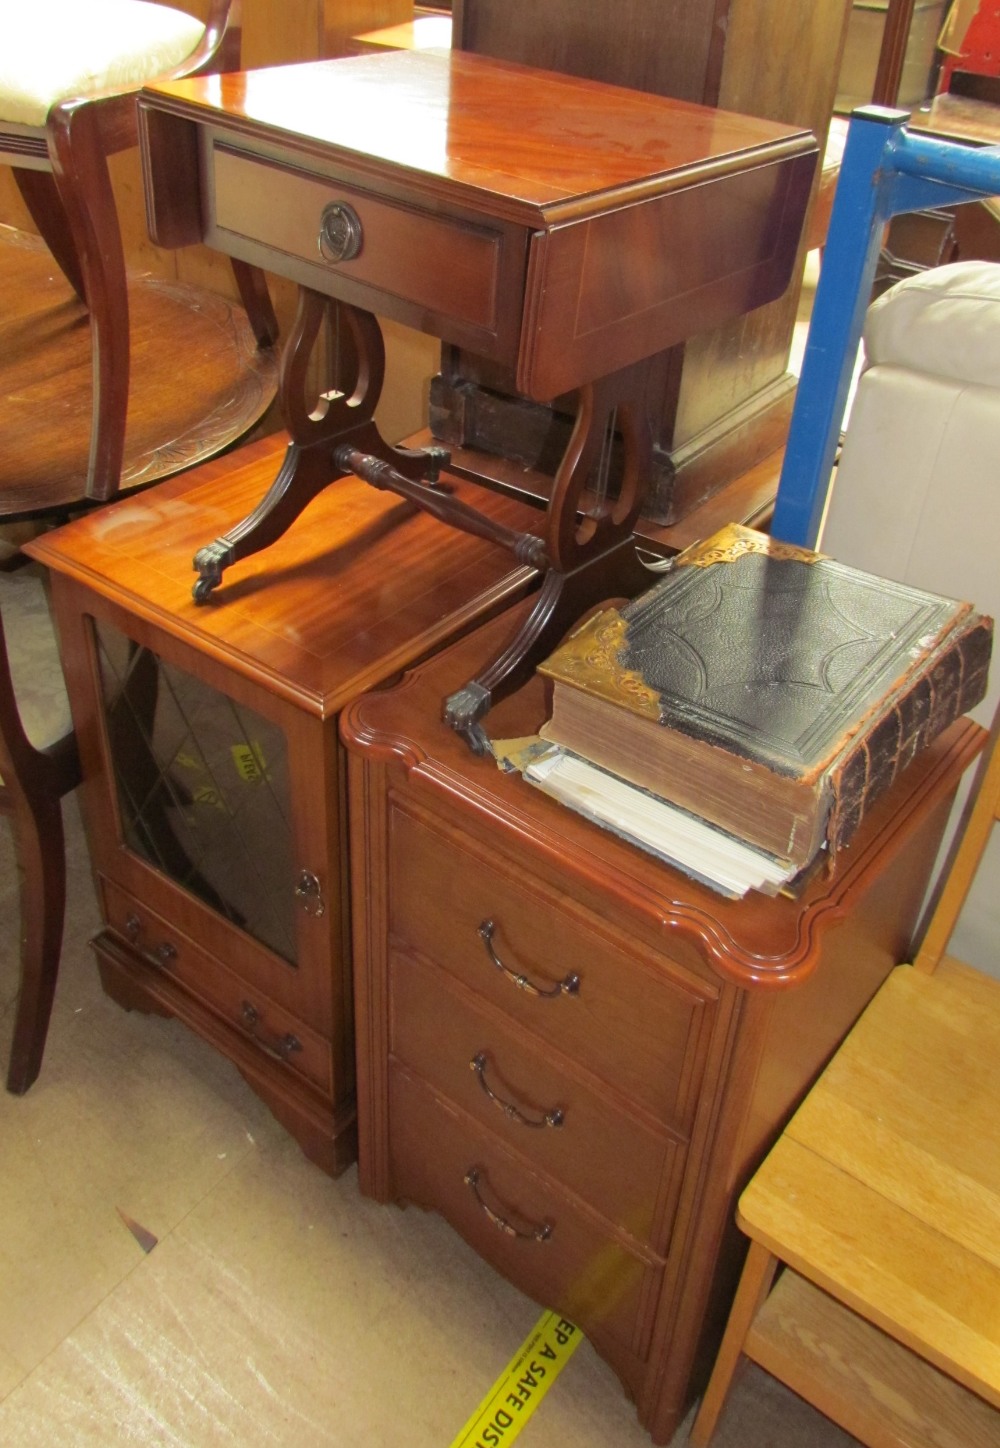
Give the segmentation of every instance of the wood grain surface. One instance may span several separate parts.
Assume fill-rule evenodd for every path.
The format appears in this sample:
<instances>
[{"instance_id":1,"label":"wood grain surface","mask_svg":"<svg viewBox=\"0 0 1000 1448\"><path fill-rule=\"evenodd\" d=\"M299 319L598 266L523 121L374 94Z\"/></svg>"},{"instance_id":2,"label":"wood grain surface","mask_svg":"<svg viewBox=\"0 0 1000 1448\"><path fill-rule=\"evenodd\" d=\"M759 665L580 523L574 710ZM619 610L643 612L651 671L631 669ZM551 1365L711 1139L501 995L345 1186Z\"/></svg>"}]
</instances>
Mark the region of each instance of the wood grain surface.
<instances>
[{"instance_id":1,"label":"wood grain surface","mask_svg":"<svg viewBox=\"0 0 1000 1448\"><path fill-rule=\"evenodd\" d=\"M276 394L277 364L272 352L258 350L244 313L236 304L198 288L133 274L130 281L132 363L122 488L124 492L166 477L228 448L261 420ZM0 269L4 298L0 332L0 514L6 520L78 505L85 485L91 422L91 341L87 314L41 241L32 234L0 226Z\"/></svg>"}]
</instances>

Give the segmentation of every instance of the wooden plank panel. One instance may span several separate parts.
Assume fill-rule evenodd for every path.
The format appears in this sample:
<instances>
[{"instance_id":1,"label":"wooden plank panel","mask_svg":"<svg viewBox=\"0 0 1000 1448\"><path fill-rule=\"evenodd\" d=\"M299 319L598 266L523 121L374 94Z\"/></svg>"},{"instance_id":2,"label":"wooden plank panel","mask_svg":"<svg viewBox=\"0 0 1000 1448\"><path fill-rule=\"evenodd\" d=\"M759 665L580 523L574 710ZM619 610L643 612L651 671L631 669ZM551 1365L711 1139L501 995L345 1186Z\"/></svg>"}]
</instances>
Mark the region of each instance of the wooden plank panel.
<instances>
[{"instance_id":1,"label":"wooden plank panel","mask_svg":"<svg viewBox=\"0 0 1000 1448\"><path fill-rule=\"evenodd\" d=\"M755 1320L745 1342L746 1354L863 1442L881 1448L1000 1448L1000 1414L977 1397L788 1269L783 1274Z\"/></svg>"},{"instance_id":2,"label":"wooden plank panel","mask_svg":"<svg viewBox=\"0 0 1000 1448\"><path fill-rule=\"evenodd\" d=\"M741 1199L737 1220L741 1227L785 1261L941 1368L1000 1407L1000 1270L886 1200L859 1181L786 1135L781 1139Z\"/></svg>"},{"instance_id":3,"label":"wooden plank panel","mask_svg":"<svg viewBox=\"0 0 1000 1448\"><path fill-rule=\"evenodd\" d=\"M788 1135L871 1186L902 1209L1000 1269L1000 983L956 963L929 977L902 966L889 980L788 1128Z\"/></svg>"}]
</instances>

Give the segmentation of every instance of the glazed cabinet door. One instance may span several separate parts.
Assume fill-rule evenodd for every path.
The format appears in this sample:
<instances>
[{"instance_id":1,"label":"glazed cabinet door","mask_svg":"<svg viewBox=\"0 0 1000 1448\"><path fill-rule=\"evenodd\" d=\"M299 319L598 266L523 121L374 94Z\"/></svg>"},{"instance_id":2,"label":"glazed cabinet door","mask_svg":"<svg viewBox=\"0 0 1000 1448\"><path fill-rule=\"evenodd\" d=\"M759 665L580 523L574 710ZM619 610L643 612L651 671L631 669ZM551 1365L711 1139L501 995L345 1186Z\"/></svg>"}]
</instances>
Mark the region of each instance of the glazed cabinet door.
<instances>
[{"instance_id":1,"label":"glazed cabinet door","mask_svg":"<svg viewBox=\"0 0 1000 1448\"><path fill-rule=\"evenodd\" d=\"M105 926L97 948L103 966L110 957L178 1016L207 1017L236 1064L259 1057L270 1073L302 1080L328 1103L354 1102L349 996L344 964L339 757L334 721L320 720L231 671L203 650L193 651L149 622L58 577L53 586L84 765L84 812Z\"/></svg>"}]
</instances>

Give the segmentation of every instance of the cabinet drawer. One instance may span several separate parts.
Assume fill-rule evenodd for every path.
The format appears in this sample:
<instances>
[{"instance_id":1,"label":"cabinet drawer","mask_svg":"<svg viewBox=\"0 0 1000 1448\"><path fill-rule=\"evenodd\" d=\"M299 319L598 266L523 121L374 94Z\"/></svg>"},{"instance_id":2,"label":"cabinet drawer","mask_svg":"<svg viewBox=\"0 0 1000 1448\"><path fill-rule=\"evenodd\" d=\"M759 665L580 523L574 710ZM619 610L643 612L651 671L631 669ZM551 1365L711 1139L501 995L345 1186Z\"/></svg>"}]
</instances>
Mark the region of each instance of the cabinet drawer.
<instances>
[{"instance_id":1,"label":"cabinet drawer","mask_svg":"<svg viewBox=\"0 0 1000 1448\"><path fill-rule=\"evenodd\" d=\"M498 853L488 856L459 831L447 834L395 804L390 815L390 929L394 938L444 967L474 992L506 1012L517 1028L523 1027L587 1067L670 1128L685 1134L695 1105L707 1042L711 989L695 978L671 973L624 938L620 946L591 923L587 912L536 882L525 869L519 872ZM560 991L560 982L578 981L570 991ZM544 992L535 995L518 980Z\"/></svg>"},{"instance_id":2,"label":"cabinet drawer","mask_svg":"<svg viewBox=\"0 0 1000 1448\"><path fill-rule=\"evenodd\" d=\"M496 338L502 352L513 354L520 329L520 302L526 242L517 228L507 232L375 195L355 186L217 145L211 155L213 231L228 232L316 267L315 287L379 313L396 314L421 326L412 309L433 316L435 329L446 339L460 341L473 338L493 356L488 337ZM405 317L397 313L394 303L410 308Z\"/></svg>"},{"instance_id":3,"label":"cabinet drawer","mask_svg":"<svg viewBox=\"0 0 1000 1448\"><path fill-rule=\"evenodd\" d=\"M332 1044L305 1025L157 915L107 879L99 879L105 921L143 961L182 985L190 995L213 1008L227 1023L249 1038L267 1055L278 1058L329 1095L332 1091Z\"/></svg>"},{"instance_id":4,"label":"cabinet drawer","mask_svg":"<svg viewBox=\"0 0 1000 1448\"><path fill-rule=\"evenodd\" d=\"M431 1091L396 1062L390 1068L390 1154L393 1196L440 1212L480 1255L538 1302L569 1317L589 1335L614 1345L621 1369L646 1355L650 1324L662 1278L662 1262L652 1254L640 1256L571 1205L506 1150L501 1143Z\"/></svg>"},{"instance_id":5,"label":"cabinet drawer","mask_svg":"<svg viewBox=\"0 0 1000 1448\"><path fill-rule=\"evenodd\" d=\"M479 1009L467 993L446 983L444 973L411 955L396 952L391 959L391 1050L403 1063L547 1173L557 1177L613 1223L642 1240L667 1238L684 1151L677 1143L607 1100L596 1081L591 1085L543 1043L512 1027L500 1013Z\"/></svg>"}]
</instances>

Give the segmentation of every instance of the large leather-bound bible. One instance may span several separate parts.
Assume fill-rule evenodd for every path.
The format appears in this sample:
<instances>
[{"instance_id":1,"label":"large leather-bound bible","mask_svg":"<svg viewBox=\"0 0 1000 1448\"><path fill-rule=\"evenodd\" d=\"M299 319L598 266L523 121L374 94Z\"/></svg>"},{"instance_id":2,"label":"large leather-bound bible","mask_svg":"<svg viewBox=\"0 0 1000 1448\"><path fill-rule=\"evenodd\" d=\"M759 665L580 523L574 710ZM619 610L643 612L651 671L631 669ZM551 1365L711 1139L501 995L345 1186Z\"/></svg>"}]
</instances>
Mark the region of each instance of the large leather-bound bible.
<instances>
[{"instance_id":1,"label":"large leather-bound bible","mask_svg":"<svg viewBox=\"0 0 1000 1448\"><path fill-rule=\"evenodd\" d=\"M992 622L967 603L952 601L853 568L733 524L675 557L663 579L633 603L595 614L539 668L554 681L551 721L541 730L545 738L782 858L805 865L825 842L831 850L849 841L871 804L947 725L976 705L985 694L992 643Z\"/></svg>"}]
</instances>

